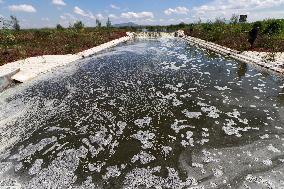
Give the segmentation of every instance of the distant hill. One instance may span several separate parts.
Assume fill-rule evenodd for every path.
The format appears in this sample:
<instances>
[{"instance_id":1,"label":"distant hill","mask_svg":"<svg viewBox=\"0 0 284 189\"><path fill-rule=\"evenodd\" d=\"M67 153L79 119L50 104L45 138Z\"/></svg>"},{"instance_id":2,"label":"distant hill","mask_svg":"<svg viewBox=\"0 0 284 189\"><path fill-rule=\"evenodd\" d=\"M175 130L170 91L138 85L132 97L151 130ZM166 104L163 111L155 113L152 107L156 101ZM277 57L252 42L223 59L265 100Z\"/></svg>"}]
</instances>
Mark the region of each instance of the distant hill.
<instances>
[{"instance_id":1,"label":"distant hill","mask_svg":"<svg viewBox=\"0 0 284 189\"><path fill-rule=\"evenodd\" d=\"M139 25L132 22L127 22L129 23L125 23L115 24L112 26L116 27L134 27L139 26Z\"/></svg>"}]
</instances>

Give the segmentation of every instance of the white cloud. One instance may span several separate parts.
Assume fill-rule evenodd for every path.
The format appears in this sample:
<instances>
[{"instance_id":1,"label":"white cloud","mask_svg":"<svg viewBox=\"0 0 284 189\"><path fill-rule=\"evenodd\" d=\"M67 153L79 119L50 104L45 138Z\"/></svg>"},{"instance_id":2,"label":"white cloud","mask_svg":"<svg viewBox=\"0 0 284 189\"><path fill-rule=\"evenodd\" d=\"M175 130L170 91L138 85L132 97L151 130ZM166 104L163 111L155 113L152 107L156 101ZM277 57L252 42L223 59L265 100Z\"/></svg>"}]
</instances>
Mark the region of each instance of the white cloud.
<instances>
[{"instance_id":1,"label":"white cloud","mask_svg":"<svg viewBox=\"0 0 284 189\"><path fill-rule=\"evenodd\" d=\"M47 17L44 17L40 19L43 21L49 21L51 20Z\"/></svg>"},{"instance_id":2,"label":"white cloud","mask_svg":"<svg viewBox=\"0 0 284 189\"><path fill-rule=\"evenodd\" d=\"M129 19L133 19L134 17L134 19L147 18L154 18L154 14L151 12L141 12L137 13L133 12L128 12L126 13L122 13L121 16L123 18Z\"/></svg>"},{"instance_id":3,"label":"white cloud","mask_svg":"<svg viewBox=\"0 0 284 189\"><path fill-rule=\"evenodd\" d=\"M284 0L241 0L237 1L233 0L216 0L211 3L197 7L194 8L193 11L194 10L201 13L207 13L207 11L212 11L210 12L217 11L222 11L243 10L247 11L250 10L265 9L277 6L282 5L284 4Z\"/></svg>"},{"instance_id":4,"label":"white cloud","mask_svg":"<svg viewBox=\"0 0 284 189\"><path fill-rule=\"evenodd\" d=\"M155 20L150 18L144 20L147 22L155 22Z\"/></svg>"},{"instance_id":5,"label":"white cloud","mask_svg":"<svg viewBox=\"0 0 284 189\"><path fill-rule=\"evenodd\" d=\"M98 14L95 16L99 19L104 19L104 16L103 15L99 13L100 14Z\"/></svg>"},{"instance_id":6,"label":"white cloud","mask_svg":"<svg viewBox=\"0 0 284 189\"><path fill-rule=\"evenodd\" d=\"M85 17L92 19L96 19L97 18L93 15L94 14L89 11L85 11L80 8L76 6L75 8L74 6L74 12L73 10L74 13L79 15Z\"/></svg>"},{"instance_id":7,"label":"white cloud","mask_svg":"<svg viewBox=\"0 0 284 189\"><path fill-rule=\"evenodd\" d=\"M12 5L8 7L10 11L17 12L25 12L32 13L37 12L35 8L31 5L23 4L19 5Z\"/></svg>"},{"instance_id":8,"label":"white cloud","mask_svg":"<svg viewBox=\"0 0 284 189\"><path fill-rule=\"evenodd\" d=\"M66 6L66 2L65 4L64 0L52 0L52 2L54 5L65 6Z\"/></svg>"},{"instance_id":9,"label":"white cloud","mask_svg":"<svg viewBox=\"0 0 284 189\"><path fill-rule=\"evenodd\" d=\"M59 24L60 24L65 27L69 27L68 26L73 24L74 22L78 20L73 14L67 13L65 13L60 16L60 20Z\"/></svg>"},{"instance_id":10,"label":"white cloud","mask_svg":"<svg viewBox=\"0 0 284 189\"><path fill-rule=\"evenodd\" d=\"M233 13L240 14L248 14L248 19L252 21L263 19L267 17L265 14L260 14L260 9L262 13L266 11L264 10L269 10L269 12L275 12L272 10L270 10L274 7L284 5L284 0L241 0L237 1L233 0L215 0L212 2L201 6L195 7L192 10L197 18L202 18L203 20L210 19L218 17L222 17L229 18ZM259 14L258 18L254 15Z\"/></svg>"},{"instance_id":11,"label":"white cloud","mask_svg":"<svg viewBox=\"0 0 284 189\"><path fill-rule=\"evenodd\" d=\"M88 16L88 15L85 11L80 8L76 6L75 8L74 6L74 13L75 13L82 16Z\"/></svg>"},{"instance_id":12,"label":"white cloud","mask_svg":"<svg viewBox=\"0 0 284 189\"><path fill-rule=\"evenodd\" d=\"M189 9L185 7L177 7L173 9L171 8L170 8L164 11L164 12L166 15L177 14L188 14L189 13Z\"/></svg>"},{"instance_id":13,"label":"white cloud","mask_svg":"<svg viewBox=\"0 0 284 189\"><path fill-rule=\"evenodd\" d=\"M107 16L111 19L117 19L118 17L114 14L110 14Z\"/></svg>"},{"instance_id":14,"label":"white cloud","mask_svg":"<svg viewBox=\"0 0 284 189\"><path fill-rule=\"evenodd\" d=\"M4 0L0 0L0 4L5 2L4 1Z\"/></svg>"},{"instance_id":15,"label":"white cloud","mask_svg":"<svg viewBox=\"0 0 284 189\"><path fill-rule=\"evenodd\" d=\"M109 6L113 9L119 9L121 8L113 4L112 4Z\"/></svg>"},{"instance_id":16,"label":"white cloud","mask_svg":"<svg viewBox=\"0 0 284 189\"><path fill-rule=\"evenodd\" d=\"M76 20L76 17L73 15L69 13L65 13L59 17L61 18L59 19L64 20Z\"/></svg>"}]
</instances>

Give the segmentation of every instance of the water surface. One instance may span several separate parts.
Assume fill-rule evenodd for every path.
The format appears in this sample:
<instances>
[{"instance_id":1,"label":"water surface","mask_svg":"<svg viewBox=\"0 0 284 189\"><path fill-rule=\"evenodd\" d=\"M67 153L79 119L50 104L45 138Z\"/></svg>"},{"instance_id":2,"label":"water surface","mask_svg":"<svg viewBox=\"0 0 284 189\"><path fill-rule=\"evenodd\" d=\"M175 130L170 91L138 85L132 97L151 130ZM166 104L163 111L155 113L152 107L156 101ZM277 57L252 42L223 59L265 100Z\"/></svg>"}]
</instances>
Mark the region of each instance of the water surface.
<instances>
[{"instance_id":1,"label":"water surface","mask_svg":"<svg viewBox=\"0 0 284 189\"><path fill-rule=\"evenodd\" d=\"M35 81L16 86L0 94L0 186L10 186L27 188L205 188L284 188L284 144L283 139L284 101L283 78L267 71L217 55L190 45L180 39L160 39L135 41L114 48L101 54L62 68L52 74L42 76Z\"/></svg>"}]
</instances>

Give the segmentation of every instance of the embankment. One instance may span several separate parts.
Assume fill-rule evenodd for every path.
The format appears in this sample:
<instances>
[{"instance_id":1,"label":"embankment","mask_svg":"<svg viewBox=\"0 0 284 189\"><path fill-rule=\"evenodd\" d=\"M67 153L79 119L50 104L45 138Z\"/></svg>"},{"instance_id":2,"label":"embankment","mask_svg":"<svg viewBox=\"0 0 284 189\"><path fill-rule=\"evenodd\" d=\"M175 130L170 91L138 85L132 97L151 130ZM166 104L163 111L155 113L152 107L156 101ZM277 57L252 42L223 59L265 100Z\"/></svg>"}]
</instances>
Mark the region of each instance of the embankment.
<instances>
[{"instance_id":1,"label":"embankment","mask_svg":"<svg viewBox=\"0 0 284 189\"><path fill-rule=\"evenodd\" d=\"M48 72L57 67L66 65L70 63L84 58L100 52L104 50L130 40L134 37L133 33L127 33L127 36L119 38L95 47L75 54L61 55L46 55L34 57L26 58L28 59L21 60L6 64L0 67L0 75L3 79L7 80L14 80L20 82L26 82L36 77L40 74ZM7 85L5 81L5 85L1 86L4 87Z\"/></svg>"}]
</instances>

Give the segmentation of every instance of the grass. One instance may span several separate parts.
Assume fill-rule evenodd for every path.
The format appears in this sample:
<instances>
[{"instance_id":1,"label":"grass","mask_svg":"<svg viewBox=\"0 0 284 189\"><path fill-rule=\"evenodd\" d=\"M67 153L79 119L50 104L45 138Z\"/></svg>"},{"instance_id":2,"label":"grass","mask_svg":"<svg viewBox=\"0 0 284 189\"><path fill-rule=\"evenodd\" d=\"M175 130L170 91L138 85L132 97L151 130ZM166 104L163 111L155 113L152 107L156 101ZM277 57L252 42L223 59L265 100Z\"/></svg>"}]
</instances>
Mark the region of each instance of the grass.
<instances>
[{"instance_id":1,"label":"grass","mask_svg":"<svg viewBox=\"0 0 284 189\"><path fill-rule=\"evenodd\" d=\"M51 55L76 53L93 47L121 37L126 35L126 30L121 29L109 28L83 28L81 29L69 28L67 29L38 29L22 30L18 31L14 30L0 30L0 65L17 60L35 56L53 54Z\"/></svg>"},{"instance_id":2,"label":"grass","mask_svg":"<svg viewBox=\"0 0 284 189\"><path fill-rule=\"evenodd\" d=\"M184 29L186 34L187 35L199 38L225 46L234 49L241 51L249 50L258 51L273 52L277 51L284 52L284 19L277 20L265 20L257 23L260 26L258 34L252 49L248 40L249 36L249 32L253 29L256 23L239 23L234 24L218 23L204 23L188 25L187 28ZM279 26L278 31L274 30L271 32L269 32L272 27L273 23L277 23L277 26Z\"/></svg>"},{"instance_id":3,"label":"grass","mask_svg":"<svg viewBox=\"0 0 284 189\"><path fill-rule=\"evenodd\" d=\"M241 51L250 50L257 51L274 52L279 51L284 52L284 19L269 19L252 23L238 23L238 20L231 22L225 19L217 18L215 22L209 21L205 23L198 22L200 23L189 24L181 23L177 25L161 26L146 26L145 28L149 31L165 31L170 32L178 30L184 30L187 35L195 37L234 49ZM248 41L250 32L257 23L260 27L260 30L258 34L255 42L252 49L250 44ZM274 25L273 24L280 27L276 31Z\"/></svg>"}]
</instances>

